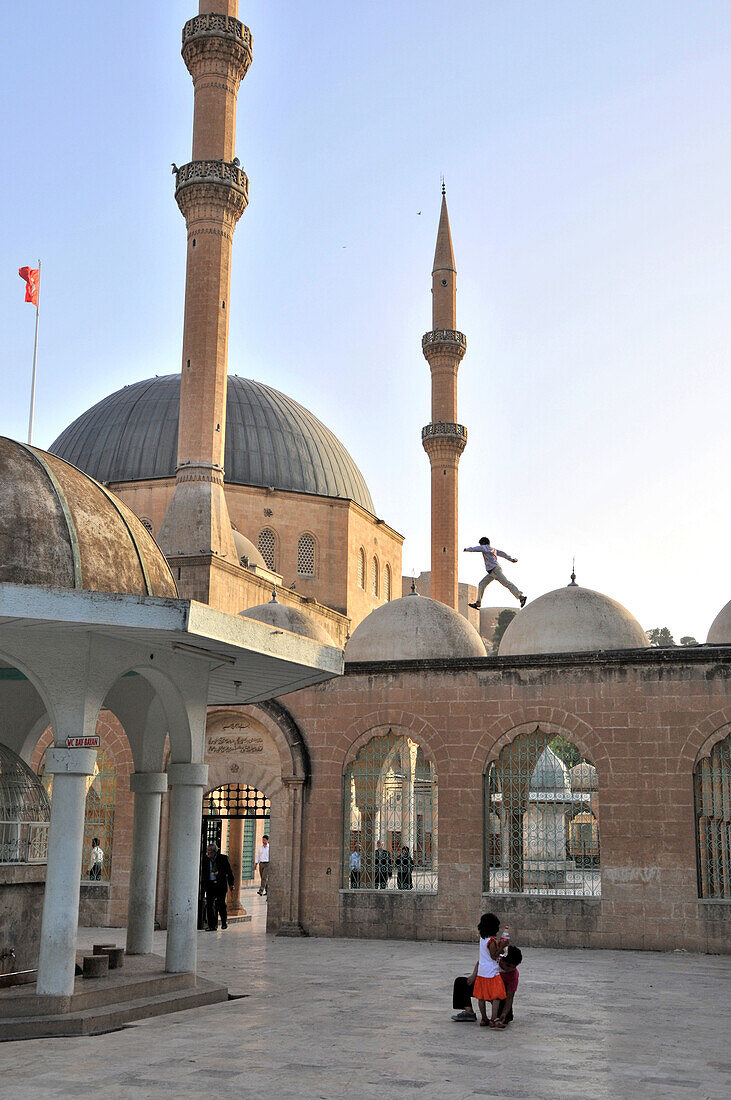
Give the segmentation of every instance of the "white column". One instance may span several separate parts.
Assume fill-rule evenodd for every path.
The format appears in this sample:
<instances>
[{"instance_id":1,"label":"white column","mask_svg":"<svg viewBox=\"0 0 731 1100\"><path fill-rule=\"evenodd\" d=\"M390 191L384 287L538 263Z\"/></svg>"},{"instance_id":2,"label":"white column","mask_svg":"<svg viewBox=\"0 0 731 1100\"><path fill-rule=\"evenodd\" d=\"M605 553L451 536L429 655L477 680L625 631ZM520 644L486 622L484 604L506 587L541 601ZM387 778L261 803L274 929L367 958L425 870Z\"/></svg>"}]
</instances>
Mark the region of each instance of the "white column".
<instances>
[{"instance_id":1,"label":"white column","mask_svg":"<svg viewBox=\"0 0 731 1100\"><path fill-rule=\"evenodd\" d=\"M197 935L197 918L202 808L202 794L207 782L208 764L172 763L168 769L168 782L171 789L169 840L168 900L166 971L176 973L194 973L196 969Z\"/></svg>"},{"instance_id":2,"label":"white column","mask_svg":"<svg viewBox=\"0 0 731 1100\"><path fill-rule=\"evenodd\" d=\"M133 955L148 954L153 951L153 942L160 820L162 794L167 790L167 774L158 772L137 772L130 775L130 789L134 794L133 838L128 907L127 934L127 954Z\"/></svg>"},{"instance_id":3,"label":"white column","mask_svg":"<svg viewBox=\"0 0 731 1100\"><path fill-rule=\"evenodd\" d=\"M73 995L83 841L84 818L88 776L93 774L96 757L96 749L71 749L52 747L47 751L45 770L53 776L47 871L43 908L37 990L39 994L66 996Z\"/></svg>"}]
</instances>

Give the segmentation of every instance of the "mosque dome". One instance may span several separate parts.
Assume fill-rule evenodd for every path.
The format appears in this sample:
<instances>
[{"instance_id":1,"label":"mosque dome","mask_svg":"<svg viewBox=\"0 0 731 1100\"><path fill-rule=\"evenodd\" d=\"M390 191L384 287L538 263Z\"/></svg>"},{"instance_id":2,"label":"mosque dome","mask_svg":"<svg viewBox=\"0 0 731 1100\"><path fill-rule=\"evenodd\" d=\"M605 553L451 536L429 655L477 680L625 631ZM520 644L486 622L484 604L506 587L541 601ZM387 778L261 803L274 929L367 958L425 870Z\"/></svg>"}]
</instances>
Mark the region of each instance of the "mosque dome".
<instances>
[{"instance_id":1,"label":"mosque dome","mask_svg":"<svg viewBox=\"0 0 731 1100\"><path fill-rule=\"evenodd\" d=\"M230 374L227 389L227 413L224 466L226 483L262 487L353 500L374 515L374 506L364 478L342 443L309 411L289 397L261 383ZM103 483L112 483L174 477L176 469L180 391L180 374L156 377L128 385L98 402L69 425L53 443L50 450Z\"/></svg>"},{"instance_id":2,"label":"mosque dome","mask_svg":"<svg viewBox=\"0 0 731 1100\"><path fill-rule=\"evenodd\" d=\"M731 601L729 601L721 610L714 620L710 628L707 638L707 644L731 644Z\"/></svg>"},{"instance_id":3,"label":"mosque dome","mask_svg":"<svg viewBox=\"0 0 731 1100\"><path fill-rule=\"evenodd\" d=\"M232 531L235 549L239 562L245 560L250 564L269 570L262 555L255 545L245 536L240 532L234 528Z\"/></svg>"},{"instance_id":4,"label":"mosque dome","mask_svg":"<svg viewBox=\"0 0 731 1100\"><path fill-rule=\"evenodd\" d=\"M108 490L57 456L0 436L0 582L73 589L177 598L177 587L162 551L134 513Z\"/></svg>"},{"instance_id":5,"label":"mosque dome","mask_svg":"<svg viewBox=\"0 0 731 1100\"><path fill-rule=\"evenodd\" d=\"M257 620L270 625L278 629L301 635L321 644L332 646L336 643L323 627L304 611L299 608L278 603L275 596L268 603L255 606L240 612L241 616Z\"/></svg>"},{"instance_id":6,"label":"mosque dome","mask_svg":"<svg viewBox=\"0 0 731 1100\"><path fill-rule=\"evenodd\" d=\"M484 643L473 626L459 613L440 602L413 592L389 602L375 609L359 624L345 648L345 661L384 661L418 659L484 657L486 653Z\"/></svg>"},{"instance_id":7,"label":"mosque dome","mask_svg":"<svg viewBox=\"0 0 731 1100\"><path fill-rule=\"evenodd\" d=\"M529 787L531 792L542 793L557 792L564 793L569 790L569 773L565 763L547 746L538 758L537 762L530 779Z\"/></svg>"},{"instance_id":8,"label":"mosque dome","mask_svg":"<svg viewBox=\"0 0 731 1100\"><path fill-rule=\"evenodd\" d=\"M628 610L616 601L598 592L573 584L543 595L530 603L516 615L505 631L498 650L500 656L598 651L646 648L649 644L644 630Z\"/></svg>"}]
</instances>

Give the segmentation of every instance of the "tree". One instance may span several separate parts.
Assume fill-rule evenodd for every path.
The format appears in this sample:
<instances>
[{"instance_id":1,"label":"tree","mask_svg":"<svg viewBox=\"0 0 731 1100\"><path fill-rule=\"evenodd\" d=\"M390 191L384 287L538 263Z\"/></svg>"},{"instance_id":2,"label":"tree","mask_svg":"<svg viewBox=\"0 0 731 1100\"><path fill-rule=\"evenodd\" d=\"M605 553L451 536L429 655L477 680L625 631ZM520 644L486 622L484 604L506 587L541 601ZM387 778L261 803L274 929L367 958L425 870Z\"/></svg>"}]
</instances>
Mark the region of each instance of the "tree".
<instances>
[{"instance_id":1,"label":"tree","mask_svg":"<svg viewBox=\"0 0 731 1100\"><path fill-rule=\"evenodd\" d=\"M497 620L492 639L492 647L494 652L497 653L500 642L508 626L517 613L515 609L503 609L499 614Z\"/></svg>"},{"instance_id":2,"label":"tree","mask_svg":"<svg viewBox=\"0 0 731 1100\"><path fill-rule=\"evenodd\" d=\"M650 645L656 647L669 647L675 645L674 639L668 627L661 628L652 628L646 632Z\"/></svg>"},{"instance_id":3,"label":"tree","mask_svg":"<svg viewBox=\"0 0 731 1100\"><path fill-rule=\"evenodd\" d=\"M680 645L685 646L697 645L698 643L695 637L687 635L680 638Z\"/></svg>"}]
</instances>

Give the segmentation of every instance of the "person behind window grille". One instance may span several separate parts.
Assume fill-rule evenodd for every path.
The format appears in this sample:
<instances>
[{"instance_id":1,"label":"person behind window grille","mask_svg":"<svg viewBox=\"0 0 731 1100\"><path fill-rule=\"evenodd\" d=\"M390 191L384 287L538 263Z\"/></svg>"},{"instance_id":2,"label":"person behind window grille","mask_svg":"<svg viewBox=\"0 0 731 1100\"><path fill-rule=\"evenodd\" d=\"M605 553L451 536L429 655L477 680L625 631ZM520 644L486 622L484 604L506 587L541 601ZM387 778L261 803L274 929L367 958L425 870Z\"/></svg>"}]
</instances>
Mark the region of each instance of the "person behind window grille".
<instances>
[{"instance_id":1,"label":"person behind window grille","mask_svg":"<svg viewBox=\"0 0 731 1100\"><path fill-rule=\"evenodd\" d=\"M89 879L93 881L97 881L101 879L104 859L104 853L100 846L99 838L95 837L92 840L92 844L89 871Z\"/></svg>"},{"instance_id":2,"label":"person behind window grille","mask_svg":"<svg viewBox=\"0 0 731 1100\"><path fill-rule=\"evenodd\" d=\"M350 856L349 864L350 876L350 889L360 889L360 882L362 861L360 851L360 846L356 844L354 849Z\"/></svg>"}]
</instances>

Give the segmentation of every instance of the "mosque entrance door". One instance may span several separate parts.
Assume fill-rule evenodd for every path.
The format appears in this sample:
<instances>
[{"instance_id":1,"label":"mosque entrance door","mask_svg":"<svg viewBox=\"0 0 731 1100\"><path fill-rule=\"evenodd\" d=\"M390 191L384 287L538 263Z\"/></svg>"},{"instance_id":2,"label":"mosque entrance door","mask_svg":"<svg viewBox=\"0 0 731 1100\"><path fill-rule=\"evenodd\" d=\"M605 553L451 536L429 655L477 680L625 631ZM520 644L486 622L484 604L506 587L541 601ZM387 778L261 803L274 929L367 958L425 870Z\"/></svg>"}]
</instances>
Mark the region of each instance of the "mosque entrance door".
<instances>
[{"instance_id":1,"label":"mosque entrance door","mask_svg":"<svg viewBox=\"0 0 731 1100\"><path fill-rule=\"evenodd\" d=\"M233 870L235 884L228 911L232 917L243 911L240 895L241 883L253 882L257 848L261 842L261 835L270 833L270 800L262 791L248 785L231 783L215 788L204 795L201 834L198 912L198 929L202 928L205 920L205 903L203 897L203 886L204 860L208 844L213 843L223 852L227 854Z\"/></svg>"}]
</instances>

